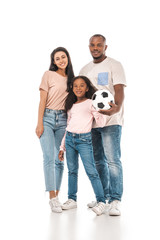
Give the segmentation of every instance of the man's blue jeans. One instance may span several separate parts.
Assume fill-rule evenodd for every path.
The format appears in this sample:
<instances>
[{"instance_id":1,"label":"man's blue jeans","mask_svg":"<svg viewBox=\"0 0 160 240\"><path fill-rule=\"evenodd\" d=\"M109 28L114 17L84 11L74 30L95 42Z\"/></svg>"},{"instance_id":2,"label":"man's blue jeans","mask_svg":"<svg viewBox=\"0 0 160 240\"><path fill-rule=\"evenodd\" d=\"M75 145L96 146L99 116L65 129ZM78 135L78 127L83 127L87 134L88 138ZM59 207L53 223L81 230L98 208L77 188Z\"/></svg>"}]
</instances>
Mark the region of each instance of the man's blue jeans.
<instances>
[{"instance_id":1,"label":"man's blue jeans","mask_svg":"<svg viewBox=\"0 0 160 240\"><path fill-rule=\"evenodd\" d=\"M78 172L78 155L80 155L82 161L85 169L86 173L90 180L95 194L96 196L97 202L104 202L105 204L105 200L104 193L101 181L95 165L93 154L92 139L91 132L82 134L78 134L67 132L66 135L65 142L66 150L66 154L68 170L68 198L76 201L77 199L77 192Z\"/></svg>"},{"instance_id":2,"label":"man's blue jeans","mask_svg":"<svg viewBox=\"0 0 160 240\"><path fill-rule=\"evenodd\" d=\"M64 166L64 163L59 160L58 157L59 149L63 135L64 137L67 122L66 117L66 113L62 110L56 110L46 109L44 113L43 122L44 127L44 131L40 138L41 147L43 152L43 156L44 162L43 160L44 171L46 190L47 191L53 191L60 190Z\"/></svg>"},{"instance_id":3,"label":"man's blue jeans","mask_svg":"<svg viewBox=\"0 0 160 240\"><path fill-rule=\"evenodd\" d=\"M109 126L102 128L93 128L92 131L92 140L93 144L94 156L95 161L97 170L98 171L103 187L106 200L107 198L111 203L113 200L117 200L121 201L121 199L123 191L123 180L122 165L120 160L121 156L120 142L121 138L121 133L122 127L118 125L111 125L113 126Z\"/></svg>"}]
</instances>

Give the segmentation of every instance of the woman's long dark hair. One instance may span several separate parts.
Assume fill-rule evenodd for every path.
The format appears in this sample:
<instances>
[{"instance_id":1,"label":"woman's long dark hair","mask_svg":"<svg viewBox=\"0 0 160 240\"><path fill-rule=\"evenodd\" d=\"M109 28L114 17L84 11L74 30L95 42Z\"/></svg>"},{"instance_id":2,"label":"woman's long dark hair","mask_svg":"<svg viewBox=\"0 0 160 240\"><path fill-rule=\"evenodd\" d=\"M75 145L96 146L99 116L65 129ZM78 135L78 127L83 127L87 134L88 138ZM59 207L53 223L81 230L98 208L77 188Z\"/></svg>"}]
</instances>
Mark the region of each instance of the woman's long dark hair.
<instances>
[{"instance_id":1,"label":"woman's long dark hair","mask_svg":"<svg viewBox=\"0 0 160 240\"><path fill-rule=\"evenodd\" d=\"M59 47L55 49L54 49L50 56L51 60L50 66L49 69L51 71L57 71L58 69L58 68L54 63L54 57L57 52L61 51L65 52L65 53L67 56L68 60L68 64L66 68L66 72L65 72L68 78L67 81L67 91L69 92L70 87L72 79L73 79L74 75L73 69L70 56L67 50L63 47Z\"/></svg>"},{"instance_id":2,"label":"woman's long dark hair","mask_svg":"<svg viewBox=\"0 0 160 240\"><path fill-rule=\"evenodd\" d=\"M91 99L93 94L98 90L92 85L92 84L88 78L84 76L78 76L73 78L71 83L71 87L69 91L69 93L66 99L65 104L65 110L66 112L71 109L73 105L77 100L77 98L73 91L73 84L76 79L80 79L80 78L84 80L87 85L88 89L88 91L86 93L86 98Z\"/></svg>"}]
</instances>

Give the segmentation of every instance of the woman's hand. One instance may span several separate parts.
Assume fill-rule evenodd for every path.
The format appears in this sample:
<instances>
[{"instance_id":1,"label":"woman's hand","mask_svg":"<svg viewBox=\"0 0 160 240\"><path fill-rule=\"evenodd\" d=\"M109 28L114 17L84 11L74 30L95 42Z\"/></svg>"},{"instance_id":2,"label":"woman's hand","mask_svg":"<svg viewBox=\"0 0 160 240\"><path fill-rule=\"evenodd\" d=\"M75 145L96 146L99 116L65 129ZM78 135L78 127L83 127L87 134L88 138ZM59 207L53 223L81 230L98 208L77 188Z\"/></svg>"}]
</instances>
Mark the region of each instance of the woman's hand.
<instances>
[{"instance_id":1,"label":"woman's hand","mask_svg":"<svg viewBox=\"0 0 160 240\"><path fill-rule=\"evenodd\" d=\"M43 124L39 125L37 125L36 130L37 131L35 131L37 136L39 137L37 138L40 138L44 130Z\"/></svg>"},{"instance_id":2,"label":"woman's hand","mask_svg":"<svg viewBox=\"0 0 160 240\"><path fill-rule=\"evenodd\" d=\"M59 153L58 157L60 161L63 161L64 159L64 151L60 150Z\"/></svg>"}]
</instances>

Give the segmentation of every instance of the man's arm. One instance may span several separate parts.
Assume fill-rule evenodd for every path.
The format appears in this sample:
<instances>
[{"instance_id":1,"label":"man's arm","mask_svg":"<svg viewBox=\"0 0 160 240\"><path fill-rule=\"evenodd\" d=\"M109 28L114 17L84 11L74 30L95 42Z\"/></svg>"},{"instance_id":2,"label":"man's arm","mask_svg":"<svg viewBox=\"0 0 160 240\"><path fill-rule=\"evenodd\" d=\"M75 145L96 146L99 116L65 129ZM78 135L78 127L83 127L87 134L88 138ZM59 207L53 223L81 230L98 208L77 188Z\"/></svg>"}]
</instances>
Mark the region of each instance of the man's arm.
<instances>
[{"instance_id":1,"label":"man's arm","mask_svg":"<svg viewBox=\"0 0 160 240\"><path fill-rule=\"evenodd\" d=\"M111 116L112 115L120 111L124 98L124 85L122 84L116 84L118 85L114 85L115 95L114 97L115 103L110 103L108 104L112 107L108 110L99 110L99 112L105 115Z\"/></svg>"}]
</instances>

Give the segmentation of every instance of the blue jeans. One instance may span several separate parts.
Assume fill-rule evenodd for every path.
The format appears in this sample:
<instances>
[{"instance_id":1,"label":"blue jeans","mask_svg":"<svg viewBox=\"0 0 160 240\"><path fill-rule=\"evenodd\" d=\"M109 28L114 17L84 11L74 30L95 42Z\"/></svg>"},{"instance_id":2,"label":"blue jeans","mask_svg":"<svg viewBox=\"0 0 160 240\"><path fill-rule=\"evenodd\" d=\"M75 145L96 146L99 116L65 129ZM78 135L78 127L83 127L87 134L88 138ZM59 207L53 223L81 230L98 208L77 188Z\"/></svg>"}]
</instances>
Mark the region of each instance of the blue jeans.
<instances>
[{"instance_id":1,"label":"blue jeans","mask_svg":"<svg viewBox=\"0 0 160 240\"><path fill-rule=\"evenodd\" d=\"M78 134L67 132L66 135L65 143L66 149L66 154L68 170L68 198L76 201L77 199L77 193L78 173L78 155L80 155L82 161L85 169L86 173L90 180L95 194L96 196L97 202L104 202L105 204L105 200L104 193L101 181L95 165L93 154L92 139L91 132L82 134Z\"/></svg>"},{"instance_id":2,"label":"blue jeans","mask_svg":"<svg viewBox=\"0 0 160 240\"><path fill-rule=\"evenodd\" d=\"M109 126L102 128L96 128L92 129L92 140L93 144L94 156L96 167L98 172L103 186L105 197L107 199L111 202L114 200L117 200L121 201L121 199L123 191L123 178L122 165L120 160L121 156L120 142L121 138L121 133L122 127L118 125L111 125L113 126Z\"/></svg>"},{"instance_id":3,"label":"blue jeans","mask_svg":"<svg viewBox=\"0 0 160 240\"><path fill-rule=\"evenodd\" d=\"M62 110L57 110L45 109L44 115L43 119L44 131L40 138L41 147L43 152L43 156L44 162L43 160L44 171L46 190L47 191L53 191L60 190L64 166L63 162L59 161L58 157L59 149L63 135L64 137L67 122L66 117L66 113Z\"/></svg>"}]
</instances>

